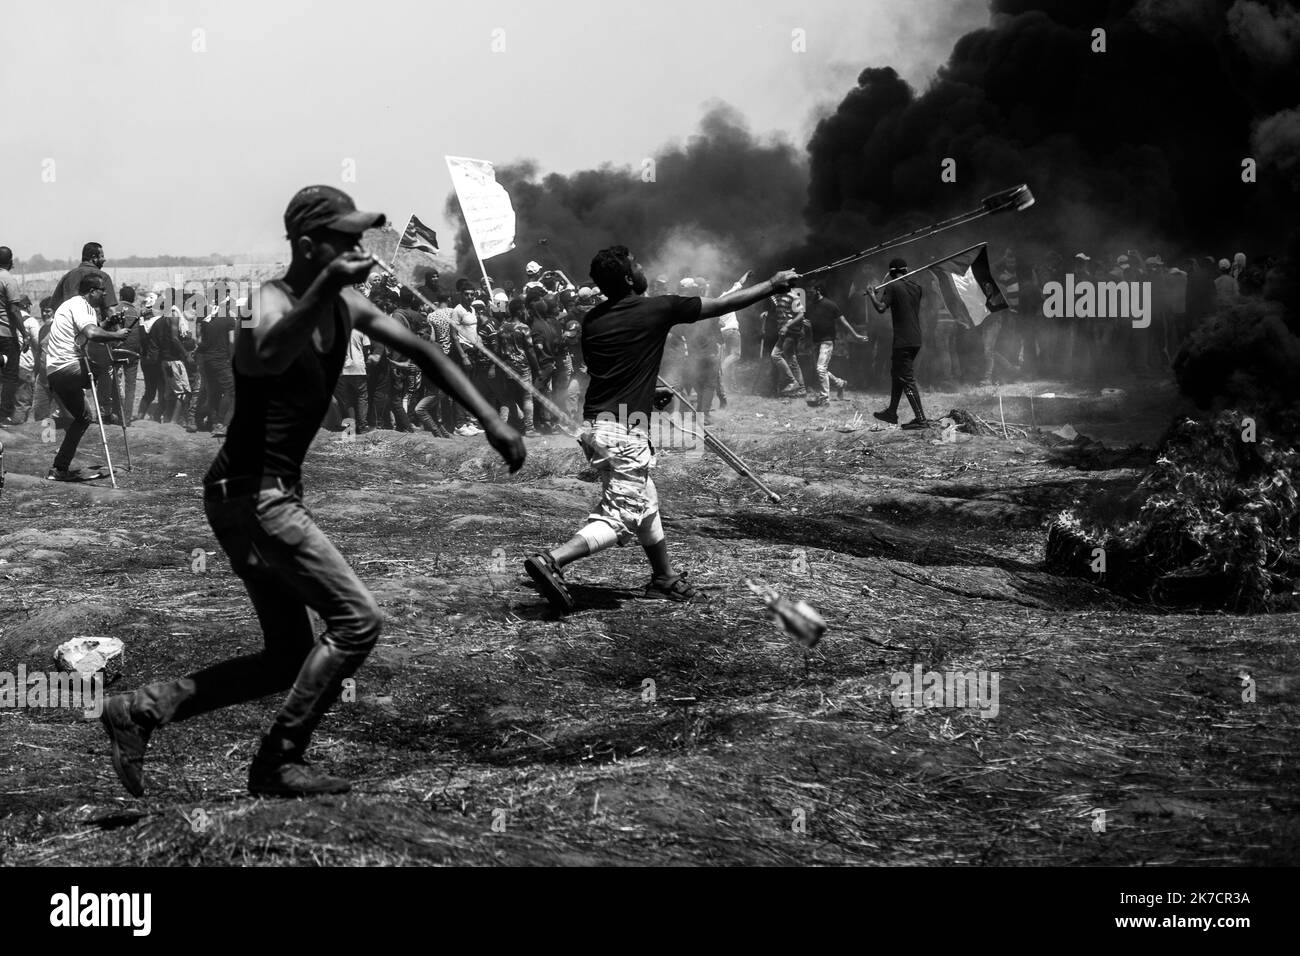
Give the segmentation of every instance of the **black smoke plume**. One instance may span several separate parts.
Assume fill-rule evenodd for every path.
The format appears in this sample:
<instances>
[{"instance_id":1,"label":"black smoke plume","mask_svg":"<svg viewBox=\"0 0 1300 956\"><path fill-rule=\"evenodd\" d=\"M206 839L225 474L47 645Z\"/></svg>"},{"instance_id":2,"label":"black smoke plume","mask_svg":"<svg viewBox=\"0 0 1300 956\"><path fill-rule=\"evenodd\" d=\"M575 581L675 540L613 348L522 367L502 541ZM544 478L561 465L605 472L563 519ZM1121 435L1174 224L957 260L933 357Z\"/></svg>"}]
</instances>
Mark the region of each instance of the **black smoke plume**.
<instances>
[{"instance_id":1,"label":"black smoke plume","mask_svg":"<svg viewBox=\"0 0 1300 956\"><path fill-rule=\"evenodd\" d=\"M487 270L498 285L509 279L522 286L525 264L532 259L547 268L561 267L576 283L586 281L589 263L596 250L616 243L628 246L646 266L651 278L661 271L674 283L685 274L728 280L754 261L796 244L803 232L799 214L807 186L806 166L796 147L782 139L763 139L752 135L738 110L719 104L705 114L696 133L683 144L664 147L653 158L653 167L608 165L567 175L552 173L541 177L536 163L530 160L497 166L497 178L510 194L517 216L516 249L488 261ZM455 244L460 271L477 279L479 271L463 220ZM453 194L446 205L449 218L461 222L459 206Z\"/></svg>"},{"instance_id":2,"label":"black smoke plume","mask_svg":"<svg viewBox=\"0 0 1300 956\"><path fill-rule=\"evenodd\" d=\"M1255 252L1278 247L1287 223L1278 201L1288 189L1279 176L1284 157L1269 158L1251 137L1261 122L1295 103L1299 83L1295 45L1278 41L1278 36L1297 36L1295 14L1277 4L1204 0L994 0L990 27L963 36L931 85L918 94L888 66L866 68L836 111L819 124L810 143L811 182L806 216L813 246L830 255L850 251L907 224L928 222L976 205L981 196L1021 180L1031 183L1039 204L1022 217L986 221L971 230L1013 244L1058 248L1068 256L1080 249L1160 249L1165 255L1194 248ZM1258 183L1242 183L1242 161L1249 156L1271 164L1260 169ZM957 182L940 182L941 161L956 160ZM1106 53L1093 53L1093 29L1105 30Z\"/></svg>"}]
</instances>

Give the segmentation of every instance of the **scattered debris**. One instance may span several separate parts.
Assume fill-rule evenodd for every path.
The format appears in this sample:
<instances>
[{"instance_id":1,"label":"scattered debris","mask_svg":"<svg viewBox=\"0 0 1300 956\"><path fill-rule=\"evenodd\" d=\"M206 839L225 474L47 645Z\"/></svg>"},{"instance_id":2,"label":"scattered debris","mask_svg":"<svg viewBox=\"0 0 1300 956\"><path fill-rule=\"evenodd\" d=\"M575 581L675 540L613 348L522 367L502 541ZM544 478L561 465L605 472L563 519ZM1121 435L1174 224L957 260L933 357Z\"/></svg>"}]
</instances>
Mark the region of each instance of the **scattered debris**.
<instances>
[{"instance_id":1,"label":"scattered debris","mask_svg":"<svg viewBox=\"0 0 1300 956\"><path fill-rule=\"evenodd\" d=\"M768 608L768 616L787 634L795 638L804 648L812 648L820 641L827 628L826 622L818 611L803 601L791 601L772 589L755 584L752 580L747 578L744 582L752 591L763 599Z\"/></svg>"},{"instance_id":2,"label":"scattered debris","mask_svg":"<svg viewBox=\"0 0 1300 956\"><path fill-rule=\"evenodd\" d=\"M122 640L108 637L88 637L84 636L72 639L59 646L54 653L55 660L61 669L81 674L85 678L105 669L108 663L122 654L124 647Z\"/></svg>"},{"instance_id":3,"label":"scattered debris","mask_svg":"<svg viewBox=\"0 0 1300 956\"><path fill-rule=\"evenodd\" d=\"M1135 519L1117 525L1089 527L1073 512L1063 512L1049 528L1045 555L1049 568L1094 580L1116 591L1161 604L1247 612L1281 611L1296 608L1300 580L1300 450L1267 439L1244 440L1241 413L1226 410L1210 421L1180 420L1166 436L1155 463L1132 494L1129 505L1140 505Z\"/></svg>"}]
</instances>

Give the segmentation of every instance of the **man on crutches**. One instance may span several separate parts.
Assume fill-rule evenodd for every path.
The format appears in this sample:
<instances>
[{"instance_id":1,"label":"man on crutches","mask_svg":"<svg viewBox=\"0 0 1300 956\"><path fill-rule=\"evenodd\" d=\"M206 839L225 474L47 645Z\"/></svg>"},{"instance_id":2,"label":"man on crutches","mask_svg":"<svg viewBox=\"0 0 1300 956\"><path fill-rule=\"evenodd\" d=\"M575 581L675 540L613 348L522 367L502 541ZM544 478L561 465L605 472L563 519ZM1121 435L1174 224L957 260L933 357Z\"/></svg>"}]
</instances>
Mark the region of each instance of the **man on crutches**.
<instances>
[{"instance_id":1,"label":"man on crutches","mask_svg":"<svg viewBox=\"0 0 1300 956\"><path fill-rule=\"evenodd\" d=\"M61 481L81 481L102 478L103 474L82 474L79 469L72 469L71 464L80 440L92 420L85 402L84 388L91 387L97 407L98 398L93 379L84 364L84 345L89 341L120 342L127 337L127 332L108 332L99 326L98 317L106 292L105 282L99 275L87 274L80 279L77 295L64 302L57 310L52 321L45 348L47 376L51 392L60 400L71 416L62 441L47 478ZM99 420L106 456L108 451L101 415Z\"/></svg>"}]
</instances>

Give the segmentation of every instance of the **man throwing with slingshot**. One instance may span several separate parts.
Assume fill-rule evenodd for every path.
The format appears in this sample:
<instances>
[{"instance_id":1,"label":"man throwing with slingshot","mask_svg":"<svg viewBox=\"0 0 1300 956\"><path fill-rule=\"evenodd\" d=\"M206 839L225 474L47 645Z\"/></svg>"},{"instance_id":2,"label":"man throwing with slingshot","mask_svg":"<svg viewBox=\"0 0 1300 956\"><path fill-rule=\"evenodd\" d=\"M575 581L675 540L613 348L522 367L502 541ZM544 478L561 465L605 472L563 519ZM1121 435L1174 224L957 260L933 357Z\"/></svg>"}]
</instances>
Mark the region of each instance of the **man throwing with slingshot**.
<instances>
[{"instance_id":1,"label":"man throwing with slingshot","mask_svg":"<svg viewBox=\"0 0 1300 956\"><path fill-rule=\"evenodd\" d=\"M301 464L330 404L354 328L412 358L427 377L480 419L488 441L516 472L526 456L522 436L504 424L443 352L377 309L355 289L377 261L358 248L362 231L385 223L383 214L359 212L347 194L326 185L301 189L284 214L293 257L285 277L261 287L251 320L238 330L234 353L235 409L224 444L205 478L205 511L216 536L247 589L263 631L264 651L220 662L179 680L154 683L108 700L101 718L112 743L114 769L131 794L143 793L143 761L150 736L165 724L290 689L252 763L247 788L255 795L292 796L345 792L351 784L307 765L303 757L314 728L377 641L382 622L377 603L302 504ZM316 641L308 607L325 620L326 632Z\"/></svg>"},{"instance_id":2,"label":"man throwing with slingshot","mask_svg":"<svg viewBox=\"0 0 1300 956\"><path fill-rule=\"evenodd\" d=\"M656 390L656 381L670 327L725 315L787 290L799 275L792 271L779 272L770 280L714 299L668 295L645 297L648 284L644 272L625 246L615 246L600 251L592 261L590 274L607 300L589 311L583 322L582 350L591 379L586 395L583 428L579 442L601 478L602 495L594 511L572 539L558 548L528 557L524 569L555 610L565 613L574 606L561 570L566 564L616 545L623 546L635 539L644 549L653 573L645 595L683 602L698 598L700 593L672 568L660 518L657 493L650 474L655 458L647 430Z\"/></svg>"}]
</instances>

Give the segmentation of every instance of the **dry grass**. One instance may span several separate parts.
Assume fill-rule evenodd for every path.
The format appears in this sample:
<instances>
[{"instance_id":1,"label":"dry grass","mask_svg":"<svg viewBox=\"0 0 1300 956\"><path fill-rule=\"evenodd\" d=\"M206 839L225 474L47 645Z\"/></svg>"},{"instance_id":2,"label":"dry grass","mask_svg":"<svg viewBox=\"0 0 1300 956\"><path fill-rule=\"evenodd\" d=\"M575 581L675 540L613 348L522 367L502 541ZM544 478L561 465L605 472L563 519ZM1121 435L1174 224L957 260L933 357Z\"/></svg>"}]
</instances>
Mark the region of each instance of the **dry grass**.
<instances>
[{"instance_id":1,"label":"dry grass","mask_svg":"<svg viewBox=\"0 0 1300 956\"><path fill-rule=\"evenodd\" d=\"M147 798L129 799L113 778L99 728L69 714L0 711L0 851L8 864L519 864L1296 863L1297 617L1168 616L1042 569L1043 521L1073 501L1133 486L1139 455L1071 460L1039 441L980 437L959 445L929 444L934 435L838 428L877 406L863 397L816 412L794 403L739 399L718 430L787 497L775 508L704 454L663 452L658 478L674 553L714 600L701 608L641 600L640 555L620 550L572 570L580 612L556 621L516 570L528 549L566 539L591 504L577 449L561 437L538 440L521 475L505 476L481 441L366 435L350 446L322 434L308 460L308 504L381 601L388 621L380 646L358 676L357 700L337 706L317 735L315 758L358 782L352 795L301 802L252 800L242 791L248 758L275 701L229 710L161 731L150 753ZM205 576L189 572L192 549L215 550L194 490L214 448L207 437L135 432L137 467L120 494L20 478L44 471L50 453L31 428L4 434L10 475L0 527L0 577L12 598L0 619L0 667L44 662L28 648L76 633L116 635L128 644L119 689L256 647L259 637L241 588L218 553ZM998 671L1001 709L993 720L966 711L894 709L889 675L922 668ZM817 606L831 626L823 645L807 654L774 629L741 580L750 575ZM62 558L33 560L22 527L62 534ZM1154 441L1170 412L1156 404L1125 427ZM971 395L933 400L988 416ZM1241 702L1241 673L1257 682L1257 703ZM1092 832L1093 810L1107 810L1107 832ZM791 830L801 810L807 833Z\"/></svg>"}]
</instances>

